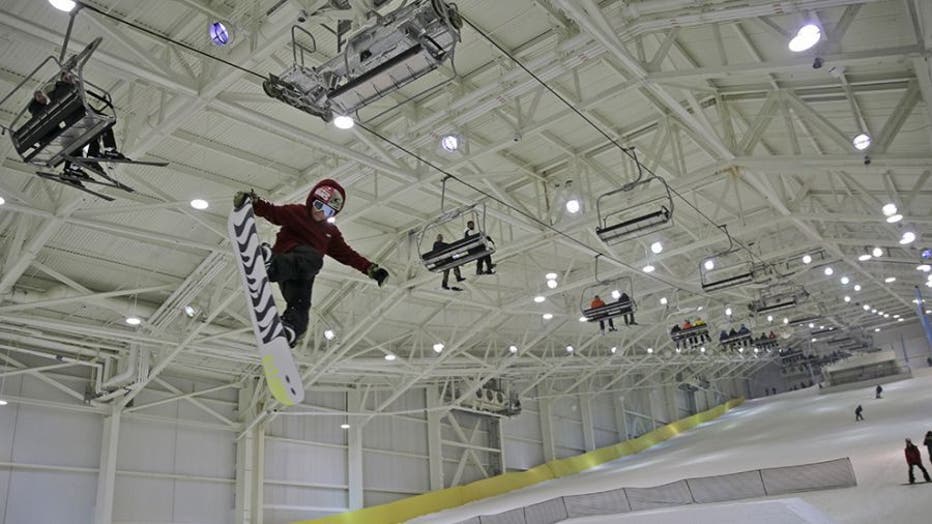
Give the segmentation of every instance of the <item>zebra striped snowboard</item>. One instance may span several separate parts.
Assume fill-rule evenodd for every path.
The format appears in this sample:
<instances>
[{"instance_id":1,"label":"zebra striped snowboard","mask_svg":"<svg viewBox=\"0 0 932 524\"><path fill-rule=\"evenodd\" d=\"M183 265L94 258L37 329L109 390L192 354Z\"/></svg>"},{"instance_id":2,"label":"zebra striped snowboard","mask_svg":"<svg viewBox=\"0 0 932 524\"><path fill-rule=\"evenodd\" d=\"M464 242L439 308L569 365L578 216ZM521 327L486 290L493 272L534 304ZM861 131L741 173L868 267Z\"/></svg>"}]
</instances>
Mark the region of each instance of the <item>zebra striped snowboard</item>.
<instances>
[{"instance_id":1,"label":"zebra striped snowboard","mask_svg":"<svg viewBox=\"0 0 932 524\"><path fill-rule=\"evenodd\" d=\"M228 233L242 280L248 307L267 384L275 399L287 407L301 402L304 397L304 390L299 372L286 338L276 306L260 249L260 244L251 200L247 199L242 207L233 209L228 218Z\"/></svg>"}]
</instances>

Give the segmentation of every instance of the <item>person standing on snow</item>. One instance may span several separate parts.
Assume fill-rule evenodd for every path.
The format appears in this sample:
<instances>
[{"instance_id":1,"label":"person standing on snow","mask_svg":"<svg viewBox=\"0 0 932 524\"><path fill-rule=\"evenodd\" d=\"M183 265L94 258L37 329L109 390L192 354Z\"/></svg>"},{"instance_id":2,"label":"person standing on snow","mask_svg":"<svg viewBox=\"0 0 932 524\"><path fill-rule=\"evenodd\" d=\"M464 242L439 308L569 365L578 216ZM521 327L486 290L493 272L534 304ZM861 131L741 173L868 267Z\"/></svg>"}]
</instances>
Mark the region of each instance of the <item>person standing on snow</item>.
<instances>
[{"instance_id":1,"label":"person standing on snow","mask_svg":"<svg viewBox=\"0 0 932 524\"><path fill-rule=\"evenodd\" d=\"M904 452L905 454L906 461L909 467L909 484L915 484L915 478L913 468L918 467L922 472L926 482L932 482L928 472L921 463L921 455L919 449L911 442L910 438L905 439L906 445Z\"/></svg>"}]
</instances>

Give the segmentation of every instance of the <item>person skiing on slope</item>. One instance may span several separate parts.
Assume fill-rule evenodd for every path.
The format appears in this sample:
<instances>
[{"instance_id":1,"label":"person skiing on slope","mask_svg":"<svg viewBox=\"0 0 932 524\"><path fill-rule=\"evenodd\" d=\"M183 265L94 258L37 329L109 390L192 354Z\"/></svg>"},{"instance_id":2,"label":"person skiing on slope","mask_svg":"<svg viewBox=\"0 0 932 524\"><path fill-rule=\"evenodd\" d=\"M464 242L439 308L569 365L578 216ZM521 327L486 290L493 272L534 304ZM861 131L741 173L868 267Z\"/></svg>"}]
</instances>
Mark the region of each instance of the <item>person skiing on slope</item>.
<instances>
[{"instance_id":1,"label":"person skiing on slope","mask_svg":"<svg viewBox=\"0 0 932 524\"><path fill-rule=\"evenodd\" d=\"M343 264L354 268L376 281L381 288L390 276L385 269L365 258L348 246L338 228L327 220L336 216L345 204L345 189L333 179L325 179L318 182L311 190L304 204L277 205L261 199L252 190L236 192L233 205L240 208L248 197L252 200L254 213L280 227L273 247L263 242L261 249L270 282L277 282L286 303L286 308L281 318L288 344L293 348L307 329L314 279L322 267L324 255L328 255Z\"/></svg>"}]
</instances>

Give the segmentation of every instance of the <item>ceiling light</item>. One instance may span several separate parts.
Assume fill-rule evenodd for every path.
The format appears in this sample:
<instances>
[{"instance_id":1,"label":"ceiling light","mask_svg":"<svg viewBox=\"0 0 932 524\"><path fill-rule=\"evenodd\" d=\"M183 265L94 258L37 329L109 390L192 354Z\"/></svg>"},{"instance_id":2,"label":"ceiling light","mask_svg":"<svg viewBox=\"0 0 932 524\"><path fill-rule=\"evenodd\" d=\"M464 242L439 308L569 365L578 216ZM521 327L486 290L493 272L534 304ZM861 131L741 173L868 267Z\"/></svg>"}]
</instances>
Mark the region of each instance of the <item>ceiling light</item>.
<instances>
[{"instance_id":1,"label":"ceiling light","mask_svg":"<svg viewBox=\"0 0 932 524\"><path fill-rule=\"evenodd\" d=\"M872 255L867 253L863 254L858 257L858 260L863 262L866 261L870 260L872 257Z\"/></svg>"},{"instance_id":2,"label":"ceiling light","mask_svg":"<svg viewBox=\"0 0 932 524\"><path fill-rule=\"evenodd\" d=\"M870 147L872 140L870 136L864 133L860 133L852 139L852 143L855 149L859 151L863 151Z\"/></svg>"},{"instance_id":3,"label":"ceiling light","mask_svg":"<svg viewBox=\"0 0 932 524\"><path fill-rule=\"evenodd\" d=\"M703 306L698 306L697 308L697 312L701 312L703 310Z\"/></svg>"},{"instance_id":4,"label":"ceiling light","mask_svg":"<svg viewBox=\"0 0 932 524\"><path fill-rule=\"evenodd\" d=\"M587 320L585 316L582 316L578 318L579 322L586 322Z\"/></svg>"},{"instance_id":5,"label":"ceiling light","mask_svg":"<svg viewBox=\"0 0 932 524\"><path fill-rule=\"evenodd\" d=\"M881 257L883 254L883 249L879 247L874 247L872 251L873 258L874 257Z\"/></svg>"},{"instance_id":6,"label":"ceiling light","mask_svg":"<svg viewBox=\"0 0 932 524\"><path fill-rule=\"evenodd\" d=\"M325 330L323 334L326 340L333 340L335 337L335 332L332 330L329 329Z\"/></svg>"},{"instance_id":7,"label":"ceiling light","mask_svg":"<svg viewBox=\"0 0 932 524\"><path fill-rule=\"evenodd\" d=\"M0 197L0 205L4 205L6 201L5 200L1 195Z\"/></svg>"},{"instance_id":8,"label":"ceiling light","mask_svg":"<svg viewBox=\"0 0 932 524\"><path fill-rule=\"evenodd\" d=\"M819 329L821 330L825 329L825 326L824 325L820 325Z\"/></svg>"},{"instance_id":9,"label":"ceiling light","mask_svg":"<svg viewBox=\"0 0 932 524\"><path fill-rule=\"evenodd\" d=\"M862 307L863 310L865 311L869 311L871 309L869 305L868 304L864 304Z\"/></svg>"},{"instance_id":10,"label":"ceiling light","mask_svg":"<svg viewBox=\"0 0 932 524\"><path fill-rule=\"evenodd\" d=\"M55 8L61 11L65 12L69 12L73 10L76 6L76 2L72 0L49 0L49 3Z\"/></svg>"},{"instance_id":11,"label":"ceiling light","mask_svg":"<svg viewBox=\"0 0 932 524\"><path fill-rule=\"evenodd\" d=\"M850 282L850 281L849 277L846 276L842 276L840 280L841 284L846 285Z\"/></svg>"},{"instance_id":12,"label":"ceiling light","mask_svg":"<svg viewBox=\"0 0 932 524\"><path fill-rule=\"evenodd\" d=\"M812 262L812 257L809 255L807 254L802 257L802 261L804 264L808 264Z\"/></svg>"},{"instance_id":13,"label":"ceiling light","mask_svg":"<svg viewBox=\"0 0 932 524\"><path fill-rule=\"evenodd\" d=\"M877 311L876 307L875 309L874 307L872 310L871 308L871 313L876 313Z\"/></svg>"},{"instance_id":14,"label":"ceiling light","mask_svg":"<svg viewBox=\"0 0 932 524\"><path fill-rule=\"evenodd\" d=\"M649 354L653 353L653 348L649 347L646 350L647 353Z\"/></svg>"},{"instance_id":15,"label":"ceiling light","mask_svg":"<svg viewBox=\"0 0 932 524\"><path fill-rule=\"evenodd\" d=\"M873 330L876 332L880 332L880 328L878 327Z\"/></svg>"},{"instance_id":16,"label":"ceiling light","mask_svg":"<svg viewBox=\"0 0 932 524\"><path fill-rule=\"evenodd\" d=\"M200 198L191 200L190 205L193 208L197 210L203 210L209 208L209 203L205 200Z\"/></svg>"},{"instance_id":17,"label":"ceiling light","mask_svg":"<svg viewBox=\"0 0 932 524\"><path fill-rule=\"evenodd\" d=\"M785 317L783 320L783 322L785 325L789 323L789 319Z\"/></svg>"},{"instance_id":18,"label":"ceiling light","mask_svg":"<svg viewBox=\"0 0 932 524\"><path fill-rule=\"evenodd\" d=\"M903 215L899 214L895 214L886 218L886 222L891 223L896 223L902 220L903 219Z\"/></svg>"},{"instance_id":19,"label":"ceiling light","mask_svg":"<svg viewBox=\"0 0 932 524\"><path fill-rule=\"evenodd\" d=\"M611 293L612 298L616 300L619 300L621 296L621 292L618 290L613 290Z\"/></svg>"},{"instance_id":20,"label":"ceiling light","mask_svg":"<svg viewBox=\"0 0 932 524\"><path fill-rule=\"evenodd\" d=\"M133 326L137 326L141 324L142 322L143 321L139 318L134 316L130 316L125 318L125 319L126 324Z\"/></svg>"},{"instance_id":21,"label":"ceiling light","mask_svg":"<svg viewBox=\"0 0 932 524\"><path fill-rule=\"evenodd\" d=\"M397 359L396 355L392 353L389 353L385 355L384 358L386 361L393 361Z\"/></svg>"},{"instance_id":22,"label":"ceiling light","mask_svg":"<svg viewBox=\"0 0 932 524\"><path fill-rule=\"evenodd\" d=\"M642 269L645 273L650 273L654 271L655 269L656 268L652 265L648 264L649 265L645 265Z\"/></svg>"},{"instance_id":23,"label":"ceiling light","mask_svg":"<svg viewBox=\"0 0 932 524\"><path fill-rule=\"evenodd\" d=\"M450 153L455 152L459 149L460 143L459 138L455 135L443 135L440 140L440 145L443 150Z\"/></svg>"},{"instance_id":24,"label":"ceiling light","mask_svg":"<svg viewBox=\"0 0 932 524\"><path fill-rule=\"evenodd\" d=\"M213 44L219 47L224 47L230 42L231 38L230 33L224 24L219 21L211 22L208 28L208 34L210 39Z\"/></svg>"},{"instance_id":25,"label":"ceiling light","mask_svg":"<svg viewBox=\"0 0 932 524\"><path fill-rule=\"evenodd\" d=\"M185 306L184 306L183 310L186 316L190 318L194 318L199 312L198 308L192 305L187 305Z\"/></svg>"},{"instance_id":26,"label":"ceiling light","mask_svg":"<svg viewBox=\"0 0 932 524\"><path fill-rule=\"evenodd\" d=\"M888 217L897 214L898 208L894 203L888 203L882 206L882 211L883 215Z\"/></svg>"},{"instance_id":27,"label":"ceiling light","mask_svg":"<svg viewBox=\"0 0 932 524\"><path fill-rule=\"evenodd\" d=\"M732 310L730 307L726 307L725 311L725 315L727 316L731 316L732 314Z\"/></svg>"},{"instance_id":28,"label":"ceiling light","mask_svg":"<svg viewBox=\"0 0 932 524\"><path fill-rule=\"evenodd\" d=\"M900 318L900 315L899 314L895 314L894 313L893 318Z\"/></svg>"},{"instance_id":29,"label":"ceiling light","mask_svg":"<svg viewBox=\"0 0 932 524\"><path fill-rule=\"evenodd\" d=\"M536 303L543 303L546 299L547 298L541 295L538 295L533 298L533 301Z\"/></svg>"},{"instance_id":30,"label":"ceiling light","mask_svg":"<svg viewBox=\"0 0 932 524\"><path fill-rule=\"evenodd\" d=\"M444 348L444 344L443 344L439 342L434 344L433 344L432 348L435 353L440 353L442 352Z\"/></svg>"},{"instance_id":31,"label":"ceiling light","mask_svg":"<svg viewBox=\"0 0 932 524\"><path fill-rule=\"evenodd\" d=\"M580 202L576 199L571 199L566 202L565 207L569 213L574 214L580 211Z\"/></svg>"},{"instance_id":32,"label":"ceiling light","mask_svg":"<svg viewBox=\"0 0 932 524\"><path fill-rule=\"evenodd\" d=\"M861 285L857 284L855 284L853 288L855 292L856 291L860 291L862 289Z\"/></svg>"},{"instance_id":33,"label":"ceiling light","mask_svg":"<svg viewBox=\"0 0 932 524\"><path fill-rule=\"evenodd\" d=\"M652 243L650 247L651 251L655 254L660 254L663 250L663 246L661 242L657 241Z\"/></svg>"},{"instance_id":34,"label":"ceiling light","mask_svg":"<svg viewBox=\"0 0 932 524\"><path fill-rule=\"evenodd\" d=\"M884 318L888 318L891 316L888 314L884 314L883 316Z\"/></svg>"},{"instance_id":35,"label":"ceiling light","mask_svg":"<svg viewBox=\"0 0 932 524\"><path fill-rule=\"evenodd\" d=\"M885 283L891 283L896 281L896 277L891 276L884 279Z\"/></svg>"},{"instance_id":36,"label":"ceiling light","mask_svg":"<svg viewBox=\"0 0 932 524\"><path fill-rule=\"evenodd\" d=\"M813 342L817 342L817 338L813 338L812 337L811 342L815 343Z\"/></svg>"},{"instance_id":37,"label":"ceiling light","mask_svg":"<svg viewBox=\"0 0 932 524\"><path fill-rule=\"evenodd\" d=\"M824 275L829 276L833 275L834 271L831 267L825 267L824 271Z\"/></svg>"},{"instance_id":38,"label":"ceiling light","mask_svg":"<svg viewBox=\"0 0 932 524\"><path fill-rule=\"evenodd\" d=\"M899 242L900 244L904 245L912 243L916 238L915 232L910 231L905 231L902 236Z\"/></svg>"},{"instance_id":39,"label":"ceiling light","mask_svg":"<svg viewBox=\"0 0 932 524\"><path fill-rule=\"evenodd\" d=\"M808 326L810 329L814 328L814 323L809 323Z\"/></svg>"},{"instance_id":40,"label":"ceiling light","mask_svg":"<svg viewBox=\"0 0 932 524\"><path fill-rule=\"evenodd\" d=\"M916 267L916 270L924 272L930 272L931 269L932 271L932 265L928 264L921 264Z\"/></svg>"},{"instance_id":41,"label":"ceiling light","mask_svg":"<svg viewBox=\"0 0 932 524\"><path fill-rule=\"evenodd\" d=\"M901 322L905 320L902 318L897 319L898 322Z\"/></svg>"},{"instance_id":42,"label":"ceiling light","mask_svg":"<svg viewBox=\"0 0 932 524\"><path fill-rule=\"evenodd\" d=\"M341 424L340 428L345 430L350 429L351 426L349 424L345 423Z\"/></svg>"},{"instance_id":43,"label":"ceiling light","mask_svg":"<svg viewBox=\"0 0 932 524\"><path fill-rule=\"evenodd\" d=\"M846 295L845 297L844 295L844 302L849 303L851 301L851 297Z\"/></svg>"},{"instance_id":44,"label":"ceiling light","mask_svg":"<svg viewBox=\"0 0 932 524\"><path fill-rule=\"evenodd\" d=\"M811 48L817 44L821 38L821 31L818 26L811 24L807 24L800 28L794 38L789 41L788 48L793 52L802 52Z\"/></svg>"},{"instance_id":45,"label":"ceiling light","mask_svg":"<svg viewBox=\"0 0 932 524\"><path fill-rule=\"evenodd\" d=\"M510 345L508 349L510 353L517 353L518 351L518 350L517 346L513 345Z\"/></svg>"},{"instance_id":46,"label":"ceiling light","mask_svg":"<svg viewBox=\"0 0 932 524\"><path fill-rule=\"evenodd\" d=\"M662 305L666 305L668 304L668 300L667 297L661 297L659 300L660 304Z\"/></svg>"},{"instance_id":47,"label":"ceiling light","mask_svg":"<svg viewBox=\"0 0 932 524\"><path fill-rule=\"evenodd\" d=\"M569 354L570 353L574 352L574 348L572 345L568 345L566 346L566 350Z\"/></svg>"},{"instance_id":48,"label":"ceiling light","mask_svg":"<svg viewBox=\"0 0 932 524\"><path fill-rule=\"evenodd\" d=\"M768 315L767 317L767 321L770 322L774 321L773 320L773 316L772 315Z\"/></svg>"},{"instance_id":49,"label":"ceiling light","mask_svg":"<svg viewBox=\"0 0 932 524\"><path fill-rule=\"evenodd\" d=\"M558 277L557 273L552 272L545 274L545 279L550 280L556 280Z\"/></svg>"},{"instance_id":50,"label":"ceiling light","mask_svg":"<svg viewBox=\"0 0 932 524\"><path fill-rule=\"evenodd\" d=\"M701 353L705 353L706 349L703 345L701 348L700 346L700 351Z\"/></svg>"},{"instance_id":51,"label":"ceiling light","mask_svg":"<svg viewBox=\"0 0 932 524\"><path fill-rule=\"evenodd\" d=\"M548 280L547 281L547 287L550 289L554 289L558 286L558 282L556 280L552 279Z\"/></svg>"},{"instance_id":52,"label":"ceiling light","mask_svg":"<svg viewBox=\"0 0 932 524\"><path fill-rule=\"evenodd\" d=\"M0 407L8 405L8 402L6 400L0 399Z\"/></svg>"},{"instance_id":53,"label":"ceiling light","mask_svg":"<svg viewBox=\"0 0 932 524\"><path fill-rule=\"evenodd\" d=\"M610 348L610 352L613 354L615 354L617 352L617 348L618 347L614 346Z\"/></svg>"},{"instance_id":54,"label":"ceiling light","mask_svg":"<svg viewBox=\"0 0 932 524\"><path fill-rule=\"evenodd\" d=\"M541 317L545 320L549 320L553 318L553 314L549 313L544 313Z\"/></svg>"},{"instance_id":55,"label":"ceiling light","mask_svg":"<svg viewBox=\"0 0 932 524\"><path fill-rule=\"evenodd\" d=\"M714 259L708 259L706 260L705 260L703 265L706 270L713 270L715 266Z\"/></svg>"},{"instance_id":56,"label":"ceiling light","mask_svg":"<svg viewBox=\"0 0 932 524\"><path fill-rule=\"evenodd\" d=\"M353 118L349 116L343 115L335 115L332 121L333 125L339 129L343 130L347 130L353 128L355 124Z\"/></svg>"}]
</instances>

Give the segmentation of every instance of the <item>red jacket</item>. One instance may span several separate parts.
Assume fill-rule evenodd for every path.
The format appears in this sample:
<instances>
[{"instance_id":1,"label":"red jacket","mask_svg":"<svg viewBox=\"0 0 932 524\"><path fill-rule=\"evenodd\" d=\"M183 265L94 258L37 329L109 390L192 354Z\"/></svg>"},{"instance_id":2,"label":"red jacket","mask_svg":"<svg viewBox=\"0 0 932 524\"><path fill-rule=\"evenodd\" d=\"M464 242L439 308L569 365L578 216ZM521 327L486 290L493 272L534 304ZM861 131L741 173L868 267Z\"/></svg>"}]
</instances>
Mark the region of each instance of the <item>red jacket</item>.
<instances>
[{"instance_id":1,"label":"red jacket","mask_svg":"<svg viewBox=\"0 0 932 524\"><path fill-rule=\"evenodd\" d=\"M905 449L905 454L906 460L908 465L921 465L921 457L919 449L913 444L907 444L907 446Z\"/></svg>"},{"instance_id":2,"label":"red jacket","mask_svg":"<svg viewBox=\"0 0 932 524\"><path fill-rule=\"evenodd\" d=\"M336 226L325 221L317 222L311 216L307 207L302 204L275 205L258 198L253 204L255 214L281 227L277 234L275 243L272 249L274 253L287 253L299 245L307 245L345 265L352 267L363 273L367 272L372 263L347 245L341 233Z\"/></svg>"}]
</instances>

